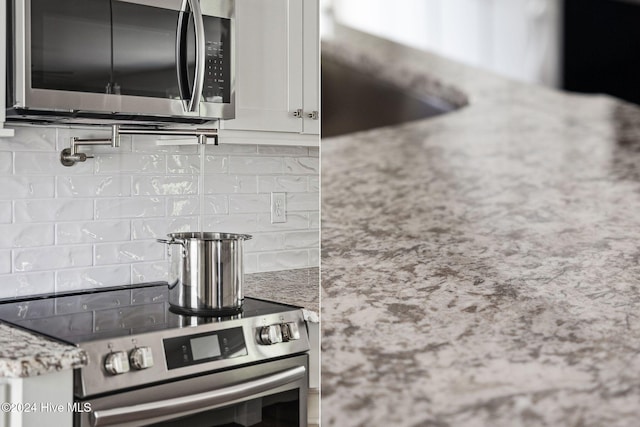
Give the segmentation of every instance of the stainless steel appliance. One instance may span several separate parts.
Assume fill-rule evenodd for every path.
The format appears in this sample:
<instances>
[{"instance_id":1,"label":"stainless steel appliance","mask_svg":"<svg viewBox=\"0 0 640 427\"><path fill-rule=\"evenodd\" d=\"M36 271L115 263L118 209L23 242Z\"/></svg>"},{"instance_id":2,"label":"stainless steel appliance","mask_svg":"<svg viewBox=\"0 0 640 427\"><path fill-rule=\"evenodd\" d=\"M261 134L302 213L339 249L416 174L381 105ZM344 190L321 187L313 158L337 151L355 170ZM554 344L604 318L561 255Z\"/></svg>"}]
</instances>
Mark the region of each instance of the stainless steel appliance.
<instances>
[{"instance_id":1,"label":"stainless steel appliance","mask_svg":"<svg viewBox=\"0 0 640 427\"><path fill-rule=\"evenodd\" d=\"M169 302L174 310L184 314L201 315L215 315L234 314L242 308L244 272L243 263L243 240L252 239L250 235L243 234L204 232L169 233L169 240L158 239L158 242L167 244L169 251Z\"/></svg>"},{"instance_id":2,"label":"stainless steel appliance","mask_svg":"<svg viewBox=\"0 0 640 427\"><path fill-rule=\"evenodd\" d=\"M308 382L308 337L301 308L252 298L245 298L241 313L226 317L196 317L179 315L168 310L168 292L166 283L83 292L75 294L43 296L0 304L0 319L83 348L89 355L89 365L74 371L74 394L78 407L90 407L90 411L76 413L75 426L212 426L279 427L305 426Z\"/></svg>"},{"instance_id":3,"label":"stainless steel appliance","mask_svg":"<svg viewBox=\"0 0 640 427\"><path fill-rule=\"evenodd\" d=\"M215 119L229 119L235 116L235 0L8 0L7 120L18 120L69 122L124 121L131 123L165 122L202 123Z\"/></svg>"}]
</instances>

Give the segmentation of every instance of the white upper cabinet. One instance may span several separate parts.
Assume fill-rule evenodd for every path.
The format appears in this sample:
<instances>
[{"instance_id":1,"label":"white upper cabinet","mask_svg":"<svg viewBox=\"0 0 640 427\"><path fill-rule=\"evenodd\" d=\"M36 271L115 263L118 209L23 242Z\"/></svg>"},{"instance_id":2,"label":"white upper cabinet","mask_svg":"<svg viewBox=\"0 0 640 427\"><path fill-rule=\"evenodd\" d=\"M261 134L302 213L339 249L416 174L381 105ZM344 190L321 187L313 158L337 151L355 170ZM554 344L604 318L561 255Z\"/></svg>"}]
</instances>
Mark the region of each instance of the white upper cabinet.
<instances>
[{"instance_id":1,"label":"white upper cabinet","mask_svg":"<svg viewBox=\"0 0 640 427\"><path fill-rule=\"evenodd\" d=\"M320 65L319 36L320 32L319 23L319 0L303 0L303 11L303 117L303 123L302 132L306 134L320 134L320 91Z\"/></svg>"},{"instance_id":2,"label":"white upper cabinet","mask_svg":"<svg viewBox=\"0 0 640 427\"><path fill-rule=\"evenodd\" d=\"M236 0L237 34L236 119L223 121L223 129L237 130L289 132L319 134L319 120L309 117L319 110L319 57L318 0Z\"/></svg>"}]
</instances>

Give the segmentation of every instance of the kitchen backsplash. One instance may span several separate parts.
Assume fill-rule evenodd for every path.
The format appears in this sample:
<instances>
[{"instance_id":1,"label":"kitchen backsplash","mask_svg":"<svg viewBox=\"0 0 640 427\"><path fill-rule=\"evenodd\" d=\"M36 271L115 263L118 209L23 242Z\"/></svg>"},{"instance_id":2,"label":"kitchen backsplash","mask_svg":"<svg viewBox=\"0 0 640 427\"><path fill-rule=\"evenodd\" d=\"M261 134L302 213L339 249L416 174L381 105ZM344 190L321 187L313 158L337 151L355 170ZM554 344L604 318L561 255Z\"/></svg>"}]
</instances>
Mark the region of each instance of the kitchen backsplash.
<instances>
[{"instance_id":1,"label":"kitchen backsplash","mask_svg":"<svg viewBox=\"0 0 640 427\"><path fill-rule=\"evenodd\" d=\"M84 151L95 153L95 158L71 167L63 167L59 161L59 152L68 145L70 136L86 137L107 136L107 131L48 127L22 127L16 127L15 137L0 141L0 298L166 280L167 267L165 246L155 241L170 232L195 231L216 231L248 233L254 237L245 244L245 269L247 273L319 266L319 149L299 146L234 145L205 146L157 146L155 136L122 137L120 148L92 147ZM287 196L287 223L270 224L270 192L285 192ZM201 148L205 149L204 162L198 152Z\"/></svg>"}]
</instances>

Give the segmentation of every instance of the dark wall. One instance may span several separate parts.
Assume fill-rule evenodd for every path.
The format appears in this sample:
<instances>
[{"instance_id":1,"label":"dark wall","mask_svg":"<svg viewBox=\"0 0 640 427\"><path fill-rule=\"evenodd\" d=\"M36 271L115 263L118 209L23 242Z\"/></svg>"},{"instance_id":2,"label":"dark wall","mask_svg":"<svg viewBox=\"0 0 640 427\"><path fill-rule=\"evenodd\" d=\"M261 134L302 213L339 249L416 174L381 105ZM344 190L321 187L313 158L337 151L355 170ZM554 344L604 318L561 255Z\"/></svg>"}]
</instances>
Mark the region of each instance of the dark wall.
<instances>
[{"instance_id":1,"label":"dark wall","mask_svg":"<svg viewBox=\"0 0 640 427\"><path fill-rule=\"evenodd\" d=\"M626 100L640 104L640 1L628 0L565 0L564 21L564 32L563 87L568 90L590 93L607 93Z\"/></svg>"}]
</instances>

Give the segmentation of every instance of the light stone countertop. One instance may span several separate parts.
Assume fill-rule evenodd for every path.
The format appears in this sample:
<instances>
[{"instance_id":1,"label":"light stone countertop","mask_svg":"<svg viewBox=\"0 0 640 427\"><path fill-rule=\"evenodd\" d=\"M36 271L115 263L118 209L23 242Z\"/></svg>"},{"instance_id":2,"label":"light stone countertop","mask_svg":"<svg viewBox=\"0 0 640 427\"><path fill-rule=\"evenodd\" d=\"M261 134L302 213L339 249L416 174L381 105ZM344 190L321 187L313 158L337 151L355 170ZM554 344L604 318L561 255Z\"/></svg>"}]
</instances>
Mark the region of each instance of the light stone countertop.
<instances>
[{"instance_id":1,"label":"light stone countertop","mask_svg":"<svg viewBox=\"0 0 640 427\"><path fill-rule=\"evenodd\" d=\"M319 268L306 268L300 269L248 274L245 276L244 295L263 299L276 301L296 306L303 307L304 316L306 321L318 323L320 310L319 303L320 298L319 281Z\"/></svg>"},{"instance_id":2,"label":"light stone countertop","mask_svg":"<svg viewBox=\"0 0 640 427\"><path fill-rule=\"evenodd\" d=\"M0 322L0 377L10 377L14 378L35 376L62 370L78 368L87 364L87 355L83 350ZM312 322L318 322L319 304L319 268L308 268L304 269L250 274L245 275L245 295L304 307L305 320Z\"/></svg>"},{"instance_id":3,"label":"light stone countertop","mask_svg":"<svg viewBox=\"0 0 640 427\"><path fill-rule=\"evenodd\" d=\"M87 356L84 350L25 331L0 322L0 377L17 378L34 376L81 367L87 364Z\"/></svg>"},{"instance_id":4,"label":"light stone countertop","mask_svg":"<svg viewBox=\"0 0 640 427\"><path fill-rule=\"evenodd\" d=\"M355 32L339 29L335 39L323 42L323 55L348 64L417 93L437 95L465 108L439 117L323 140L321 150L322 192L322 427L379 426L636 426L640 417L640 108L608 97L570 94L514 82L471 67Z\"/></svg>"}]
</instances>

